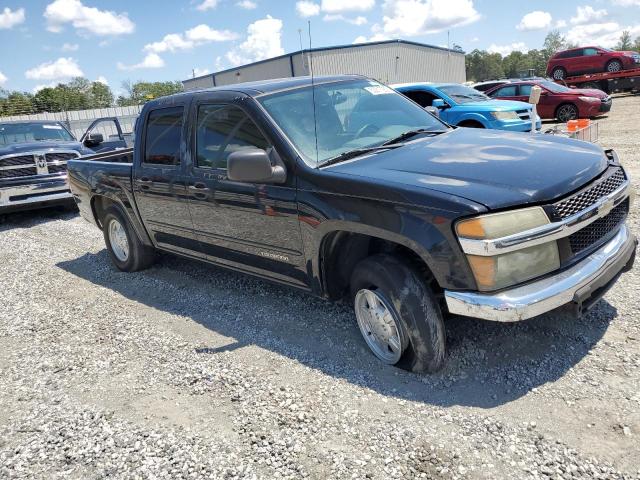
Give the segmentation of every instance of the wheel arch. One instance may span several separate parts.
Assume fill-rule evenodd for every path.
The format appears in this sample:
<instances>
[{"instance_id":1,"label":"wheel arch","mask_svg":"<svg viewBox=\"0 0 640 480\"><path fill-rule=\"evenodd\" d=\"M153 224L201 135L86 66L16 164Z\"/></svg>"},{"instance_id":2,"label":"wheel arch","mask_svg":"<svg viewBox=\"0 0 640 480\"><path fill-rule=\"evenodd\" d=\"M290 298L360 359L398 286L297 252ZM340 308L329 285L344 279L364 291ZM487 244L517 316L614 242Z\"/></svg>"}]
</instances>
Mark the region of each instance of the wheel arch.
<instances>
[{"instance_id":1,"label":"wheel arch","mask_svg":"<svg viewBox=\"0 0 640 480\"><path fill-rule=\"evenodd\" d=\"M93 195L90 202L92 212L96 225L103 230L102 219L106 211L111 207L117 208L132 225L135 233L142 243L148 246L154 246L145 228L138 219L133 205L128 200L124 200L118 195L103 193Z\"/></svg>"},{"instance_id":2,"label":"wheel arch","mask_svg":"<svg viewBox=\"0 0 640 480\"><path fill-rule=\"evenodd\" d=\"M361 260L378 253L390 253L403 257L424 271L426 280L433 283L432 288L439 293L442 289L435 278L432 268L431 256L423 247L409 238L393 232L369 226L365 228L361 225L341 225L323 232L315 257L317 262L319 278L322 291L326 296L332 299L339 299L348 293L350 278L354 268Z\"/></svg>"},{"instance_id":3,"label":"wheel arch","mask_svg":"<svg viewBox=\"0 0 640 480\"><path fill-rule=\"evenodd\" d=\"M569 105L574 107L578 113L578 117L580 112L580 108L574 102L570 101L567 100L562 102L555 108L554 113L554 118L559 120L558 117L558 113L560 109L564 106L565 106Z\"/></svg>"}]
</instances>

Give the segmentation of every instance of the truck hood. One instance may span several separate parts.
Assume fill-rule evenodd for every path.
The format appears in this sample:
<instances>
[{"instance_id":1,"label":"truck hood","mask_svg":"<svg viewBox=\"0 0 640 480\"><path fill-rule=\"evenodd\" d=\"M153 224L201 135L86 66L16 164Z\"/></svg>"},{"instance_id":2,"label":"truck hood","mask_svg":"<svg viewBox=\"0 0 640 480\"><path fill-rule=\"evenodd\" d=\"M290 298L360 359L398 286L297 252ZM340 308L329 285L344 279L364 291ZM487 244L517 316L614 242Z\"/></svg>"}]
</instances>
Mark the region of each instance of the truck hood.
<instances>
[{"instance_id":1,"label":"truck hood","mask_svg":"<svg viewBox=\"0 0 640 480\"><path fill-rule=\"evenodd\" d=\"M396 149L375 153L330 167L333 172L370 178L378 183L393 182L397 187L399 183L411 188L422 187L468 199L494 209L551 201L574 191L594 178L606 169L608 161L601 147L589 143L552 135L513 133L499 131L461 128L435 137L424 137Z\"/></svg>"},{"instance_id":2,"label":"truck hood","mask_svg":"<svg viewBox=\"0 0 640 480\"><path fill-rule=\"evenodd\" d=\"M485 100L481 101L462 104L457 104L454 108L461 111L471 111L476 112L481 111L485 112L498 111L508 111L527 110L531 110L531 105L527 103L517 101L501 100Z\"/></svg>"},{"instance_id":3,"label":"truck hood","mask_svg":"<svg viewBox=\"0 0 640 480\"><path fill-rule=\"evenodd\" d=\"M32 142L18 143L6 145L0 145L0 156L15 154L38 151L69 150L74 150L84 155L93 152L89 150L80 143L75 141L64 142L56 141L36 141Z\"/></svg>"}]
</instances>

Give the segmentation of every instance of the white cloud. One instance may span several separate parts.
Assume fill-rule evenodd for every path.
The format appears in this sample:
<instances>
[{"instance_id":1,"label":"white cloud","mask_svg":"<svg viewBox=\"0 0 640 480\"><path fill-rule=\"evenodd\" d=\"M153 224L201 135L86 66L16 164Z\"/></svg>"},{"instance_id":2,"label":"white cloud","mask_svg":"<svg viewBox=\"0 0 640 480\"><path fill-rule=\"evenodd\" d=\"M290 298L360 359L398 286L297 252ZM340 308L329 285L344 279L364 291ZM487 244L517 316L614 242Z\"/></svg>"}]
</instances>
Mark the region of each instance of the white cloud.
<instances>
[{"instance_id":1,"label":"white cloud","mask_svg":"<svg viewBox=\"0 0 640 480\"><path fill-rule=\"evenodd\" d=\"M473 0L385 0L383 6L384 13L382 29L387 36L414 36L439 32L450 28L470 24L480 19L480 14L475 10Z\"/></svg>"},{"instance_id":2,"label":"white cloud","mask_svg":"<svg viewBox=\"0 0 640 480\"><path fill-rule=\"evenodd\" d=\"M251 10L257 8L257 4L255 1L249 0L242 0L238 2L237 1L236 5L241 8L248 10Z\"/></svg>"},{"instance_id":3,"label":"white cloud","mask_svg":"<svg viewBox=\"0 0 640 480\"><path fill-rule=\"evenodd\" d=\"M140 63L131 65L127 65L120 62L117 63L117 69L122 70L153 69L165 67L165 62L160 56L155 53L148 53L145 57Z\"/></svg>"},{"instance_id":4,"label":"white cloud","mask_svg":"<svg viewBox=\"0 0 640 480\"><path fill-rule=\"evenodd\" d=\"M368 41L367 37L365 36L359 35L361 36L356 37L353 42L354 44L365 43Z\"/></svg>"},{"instance_id":5,"label":"white cloud","mask_svg":"<svg viewBox=\"0 0 640 480\"><path fill-rule=\"evenodd\" d=\"M4 85L8 80L8 79L0 70L0 86Z\"/></svg>"},{"instance_id":6,"label":"white cloud","mask_svg":"<svg viewBox=\"0 0 640 480\"><path fill-rule=\"evenodd\" d=\"M640 6L640 0L613 0L613 3L617 5L624 6Z\"/></svg>"},{"instance_id":7,"label":"white cloud","mask_svg":"<svg viewBox=\"0 0 640 480\"><path fill-rule=\"evenodd\" d=\"M226 57L229 62L234 65L239 65L273 57L284 54L284 50L281 44L281 39L283 22L279 19L267 15L267 17L250 24L247 29L248 34L246 40L236 48L227 53Z\"/></svg>"},{"instance_id":8,"label":"white cloud","mask_svg":"<svg viewBox=\"0 0 640 480\"><path fill-rule=\"evenodd\" d=\"M565 20L561 19L557 21L556 20L555 27L557 29L563 28L567 26L567 22Z\"/></svg>"},{"instance_id":9,"label":"white cloud","mask_svg":"<svg viewBox=\"0 0 640 480\"><path fill-rule=\"evenodd\" d=\"M210 70L206 68L194 68L193 72L192 72L195 77L203 76L209 74L210 72Z\"/></svg>"},{"instance_id":10,"label":"white cloud","mask_svg":"<svg viewBox=\"0 0 640 480\"><path fill-rule=\"evenodd\" d=\"M39 84L35 86L32 90L32 93L36 94L38 92L46 88L55 88L58 84L58 82L49 82L51 83L43 84Z\"/></svg>"},{"instance_id":11,"label":"white cloud","mask_svg":"<svg viewBox=\"0 0 640 480\"><path fill-rule=\"evenodd\" d=\"M219 0L204 0L203 2L199 4L196 8L201 11L205 11L216 8L218 1Z\"/></svg>"},{"instance_id":12,"label":"white cloud","mask_svg":"<svg viewBox=\"0 0 640 480\"><path fill-rule=\"evenodd\" d=\"M69 79L75 77L80 77L84 75L76 61L70 57L69 58L61 57L56 60L51 62L46 62L26 71L25 74L26 78L36 80L56 80Z\"/></svg>"},{"instance_id":13,"label":"white cloud","mask_svg":"<svg viewBox=\"0 0 640 480\"><path fill-rule=\"evenodd\" d=\"M65 24L71 24L75 28L84 33L90 33L102 36L128 34L133 32L135 28L135 24L129 19L126 13L119 14L114 12L86 6L79 0L55 0L46 7L44 15L47 21L47 29L52 32L58 33L62 31Z\"/></svg>"},{"instance_id":14,"label":"white cloud","mask_svg":"<svg viewBox=\"0 0 640 480\"><path fill-rule=\"evenodd\" d=\"M306 18L320 14L320 5L311 1L305 0L300 1L296 2L296 11L300 17Z\"/></svg>"},{"instance_id":15,"label":"white cloud","mask_svg":"<svg viewBox=\"0 0 640 480\"><path fill-rule=\"evenodd\" d=\"M62 51L65 52L69 52L76 51L79 49L79 45L77 44L64 43L61 48Z\"/></svg>"},{"instance_id":16,"label":"white cloud","mask_svg":"<svg viewBox=\"0 0 640 480\"><path fill-rule=\"evenodd\" d=\"M515 42L508 45L500 45L492 44L488 47L487 51L490 53L498 53L504 57L508 55L514 51L520 51L524 53L528 52L528 48L526 46L523 42Z\"/></svg>"},{"instance_id":17,"label":"white cloud","mask_svg":"<svg viewBox=\"0 0 640 480\"><path fill-rule=\"evenodd\" d=\"M359 16L352 18L346 17L340 14L326 14L323 18L324 21L343 21L355 25L359 26L363 25L367 23L367 19L363 16Z\"/></svg>"},{"instance_id":18,"label":"white cloud","mask_svg":"<svg viewBox=\"0 0 640 480\"><path fill-rule=\"evenodd\" d=\"M576 16L570 19L570 23L574 25L582 25L594 22L595 21L602 21L607 15L607 10L603 9L597 10L590 6L578 6Z\"/></svg>"},{"instance_id":19,"label":"white cloud","mask_svg":"<svg viewBox=\"0 0 640 480\"><path fill-rule=\"evenodd\" d=\"M22 24L25 20L25 12L24 8L20 8L14 11L7 7L5 7L1 13L0 11L0 29L10 29L17 25Z\"/></svg>"},{"instance_id":20,"label":"white cloud","mask_svg":"<svg viewBox=\"0 0 640 480\"><path fill-rule=\"evenodd\" d=\"M152 52L156 53L173 52L180 50L188 50L198 46L213 42L229 41L238 38L238 34L227 30L215 30L204 24L201 24L191 29L187 30L184 34L180 33L168 34L160 41L151 43L144 46L144 51Z\"/></svg>"},{"instance_id":21,"label":"white cloud","mask_svg":"<svg viewBox=\"0 0 640 480\"><path fill-rule=\"evenodd\" d=\"M567 41L580 45L597 45L605 47L614 47L619 40L621 31L629 31L632 37L640 36L640 24L628 26L622 26L616 22L604 22L602 23L594 23L583 25L578 25L572 28L567 32L566 37Z\"/></svg>"},{"instance_id":22,"label":"white cloud","mask_svg":"<svg viewBox=\"0 0 640 480\"><path fill-rule=\"evenodd\" d=\"M516 27L518 30L525 31L542 30L550 27L552 21L552 17L550 13L543 11L533 11L523 16L520 22Z\"/></svg>"},{"instance_id":23,"label":"white cloud","mask_svg":"<svg viewBox=\"0 0 640 480\"><path fill-rule=\"evenodd\" d=\"M108 86L109 84L107 80L104 76L98 76L95 81L96 82L104 84L104 85Z\"/></svg>"},{"instance_id":24,"label":"white cloud","mask_svg":"<svg viewBox=\"0 0 640 480\"><path fill-rule=\"evenodd\" d=\"M348 12L355 12L353 11L363 12L371 10L375 5L375 0L322 0L321 5L322 11L330 14L334 14Z\"/></svg>"}]
</instances>

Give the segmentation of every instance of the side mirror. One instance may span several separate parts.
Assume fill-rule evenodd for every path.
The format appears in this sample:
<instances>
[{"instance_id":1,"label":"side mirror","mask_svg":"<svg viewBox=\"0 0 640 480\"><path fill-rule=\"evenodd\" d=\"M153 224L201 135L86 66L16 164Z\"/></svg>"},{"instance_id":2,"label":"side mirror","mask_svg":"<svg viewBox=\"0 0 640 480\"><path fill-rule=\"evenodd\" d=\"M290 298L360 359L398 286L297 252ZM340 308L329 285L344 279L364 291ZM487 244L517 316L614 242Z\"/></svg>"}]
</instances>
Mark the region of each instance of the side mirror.
<instances>
[{"instance_id":1,"label":"side mirror","mask_svg":"<svg viewBox=\"0 0 640 480\"><path fill-rule=\"evenodd\" d=\"M100 133L91 133L85 138L84 142L85 146L90 147L94 147L99 145L104 142L104 138L102 134Z\"/></svg>"},{"instance_id":2,"label":"side mirror","mask_svg":"<svg viewBox=\"0 0 640 480\"><path fill-rule=\"evenodd\" d=\"M427 106L423 108L429 113L439 118L439 113L440 113L439 109L433 106Z\"/></svg>"},{"instance_id":3,"label":"side mirror","mask_svg":"<svg viewBox=\"0 0 640 480\"><path fill-rule=\"evenodd\" d=\"M248 183L284 183L286 180L286 169L282 166L273 166L269 157L266 151L259 149L248 149L231 153L228 157L227 162L227 172L229 180Z\"/></svg>"},{"instance_id":4,"label":"side mirror","mask_svg":"<svg viewBox=\"0 0 640 480\"><path fill-rule=\"evenodd\" d=\"M437 98L439 99L434 99L431 106L436 108L438 109L442 109L447 108L447 105L444 100Z\"/></svg>"}]
</instances>

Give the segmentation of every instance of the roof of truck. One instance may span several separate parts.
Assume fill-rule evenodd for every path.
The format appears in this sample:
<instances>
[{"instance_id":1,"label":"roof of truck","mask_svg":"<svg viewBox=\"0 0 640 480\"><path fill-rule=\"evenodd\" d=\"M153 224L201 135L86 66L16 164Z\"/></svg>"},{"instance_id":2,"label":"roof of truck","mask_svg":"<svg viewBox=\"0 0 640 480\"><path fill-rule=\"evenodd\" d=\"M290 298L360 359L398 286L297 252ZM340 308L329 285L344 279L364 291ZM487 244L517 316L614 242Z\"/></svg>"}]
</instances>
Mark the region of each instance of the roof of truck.
<instances>
[{"instance_id":1,"label":"roof of truck","mask_svg":"<svg viewBox=\"0 0 640 480\"><path fill-rule=\"evenodd\" d=\"M206 91L232 91L244 93L247 95L252 96L295 88L310 86L312 85L312 77L307 76L282 78L232 84L216 87L196 90L185 92L185 94L189 94ZM313 83L317 85L322 84L348 80L363 79L364 77L357 75L334 75L330 76L318 76L313 78Z\"/></svg>"}]
</instances>

